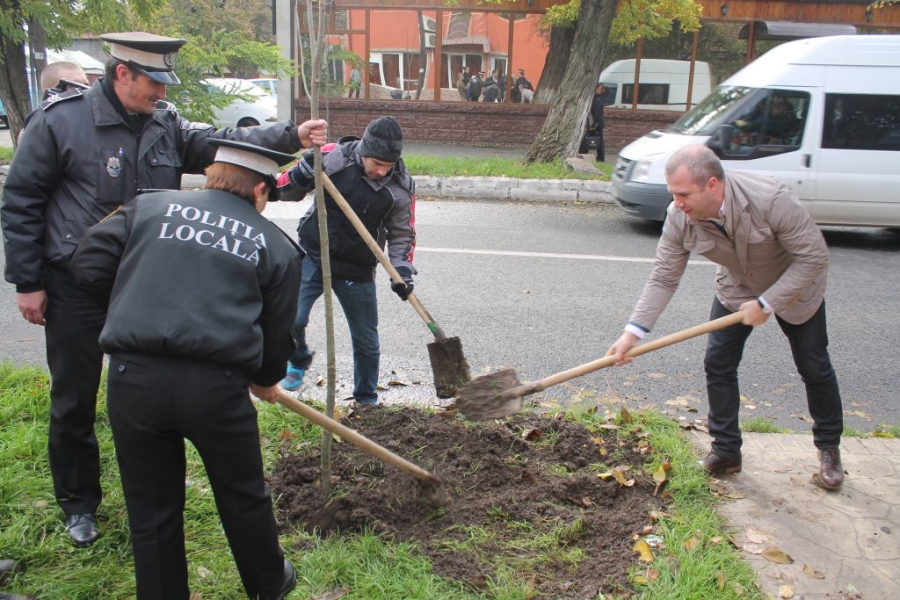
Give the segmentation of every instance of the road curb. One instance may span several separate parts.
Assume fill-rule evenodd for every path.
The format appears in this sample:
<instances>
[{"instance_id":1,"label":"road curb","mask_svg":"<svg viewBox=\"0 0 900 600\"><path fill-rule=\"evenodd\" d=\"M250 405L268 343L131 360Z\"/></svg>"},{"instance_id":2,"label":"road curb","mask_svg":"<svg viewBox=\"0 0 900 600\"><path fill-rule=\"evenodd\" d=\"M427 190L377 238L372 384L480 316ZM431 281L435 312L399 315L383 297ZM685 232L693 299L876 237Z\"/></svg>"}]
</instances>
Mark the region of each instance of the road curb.
<instances>
[{"instance_id":1,"label":"road curb","mask_svg":"<svg viewBox=\"0 0 900 600\"><path fill-rule=\"evenodd\" d=\"M520 201L550 202L554 201L579 202L614 203L614 198L609 189L609 182L590 180L564 179L523 179L503 177L449 177L415 176L417 196L421 198L452 199L464 199L469 198ZM205 176L185 174L182 178L182 189L201 189L205 183ZM5 180L9 167L3 164L0 168L0 187Z\"/></svg>"}]
</instances>

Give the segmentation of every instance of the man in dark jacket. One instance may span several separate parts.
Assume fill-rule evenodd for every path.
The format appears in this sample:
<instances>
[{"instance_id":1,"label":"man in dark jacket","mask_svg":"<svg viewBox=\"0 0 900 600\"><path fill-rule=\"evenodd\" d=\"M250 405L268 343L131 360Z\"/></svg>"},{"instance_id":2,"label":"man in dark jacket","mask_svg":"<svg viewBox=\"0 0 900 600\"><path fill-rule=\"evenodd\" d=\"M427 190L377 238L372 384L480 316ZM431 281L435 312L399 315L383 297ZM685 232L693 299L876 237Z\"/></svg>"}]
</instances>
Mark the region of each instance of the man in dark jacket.
<instances>
[{"instance_id":1,"label":"man in dark jacket","mask_svg":"<svg viewBox=\"0 0 900 600\"><path fill-rule=\"evenodd\" d=\"M65 514L69 534L78 546L88 546L100 537L95 514L101 500L99 450L93 427L103 354L97 342L105 317L105 310L75 285L68 270L68 261L86 230L135 195L138 189L179 189L182 173L202 173L215 154L206 144L208 138L225 138L245 141L289 153L326 141L325 121L307 122L299 127L288 121L262 127L216 130L208 124L186 122L172 110L158 108L165 97L166 86L180 83L174 72L174 56L186 41L138 32L100 36L110 44L111 57L106 67L106 76L87 91L71 90L46 100L31 119L10 168L0 209L6 256L5 279L16 286L18 307L25 320L45 327L48 364L52 380L49 455L56 499Z\"/></svg>"},{"instance_id":2,"label":"man in dark jacket","mask_svg":"<svg viewBox=\"0 0 900 600\"><path fill-rule=\"evenodd\" d=\"M581 153L587 152L590 148L588 144L588 138L593 137L596 141L596 151L597 161L601 162L605 162L605 147L603 131L605 126L603 96L605 92L605 87L602 83L595 88L595 93L592 99L588 117L588 122L582 142Z\"/></svg>"},{"instance_id":3,"label":"man in dark jacket","mask_svg":"<svg viewBox=\"0 0 900 600\"><path fill-rule=\"evenodd\" d=\"M294 319L302 253L286 234L260 214L276 190L278 167L296 157L236 141L211 139L218 152L207 172L207 190L154 192L140 195L86 232L68 267L77 285L109 302L108 316L99 339L102 350L110 355L107 404L129 518L139 600L187 600L190 596L184 536L185 472L184 440L189 439L203 460L228 540L249 599L282 599L296 583L295 571L280 549L270 495L264 481L256 411L247 392L273 402L294 343L288 331Z\"/></svg>"},{"instance_id":4,"label":"man in dark jacket","mask_svg":"<svg viewBox=\"0 0 900 600\"><path fill-rule=\"evenodd\" d=\"M368 125L361 140L346 137L325 152L322 161L323 169L353 209L373 238L387 244L387 256L405 281L392 283L392 288L404 301L412 290L415 271L412 264L416 238L414 215L415 204L414 183L401 160L402 132L399 124L391 117L381 117ZM374 278L377 259L347 217L326 193L332 288L342 306L349 326L354 354L354 400L362 404L376 404L380 354L377 307ZM281 383L290 392L299 388L313 356L306 343L305 331L313 304L323 292L318 215L314 203L298 226L300 245L306 253L294 330L298 347L290 359L287 376ZM279 182L282 200L299 200L315 187L310 153L295 166L281 175Z\"/></svg>"}]
</instances>

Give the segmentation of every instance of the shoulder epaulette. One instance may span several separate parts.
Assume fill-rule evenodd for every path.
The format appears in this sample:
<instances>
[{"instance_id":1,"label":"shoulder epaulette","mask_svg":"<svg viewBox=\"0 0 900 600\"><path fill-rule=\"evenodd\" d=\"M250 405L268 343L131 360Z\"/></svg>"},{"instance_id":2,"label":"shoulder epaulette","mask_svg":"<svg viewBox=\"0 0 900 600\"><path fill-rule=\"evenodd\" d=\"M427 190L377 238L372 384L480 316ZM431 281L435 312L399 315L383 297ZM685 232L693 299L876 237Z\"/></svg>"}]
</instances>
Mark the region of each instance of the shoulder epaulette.
<instances>
[{"instance_id":1,"label":"shoulder epaulette","mask_svg":"<svg viewBox=\"0 0 900 600\"><path fill-rule=\"evenodd\" d=\"M62 93L51 96L42 102L40 106L41 110L47 110L54 105L71 99L83 97L83 93L81 89L76 88Z\"/></svg>"}]
</instances>

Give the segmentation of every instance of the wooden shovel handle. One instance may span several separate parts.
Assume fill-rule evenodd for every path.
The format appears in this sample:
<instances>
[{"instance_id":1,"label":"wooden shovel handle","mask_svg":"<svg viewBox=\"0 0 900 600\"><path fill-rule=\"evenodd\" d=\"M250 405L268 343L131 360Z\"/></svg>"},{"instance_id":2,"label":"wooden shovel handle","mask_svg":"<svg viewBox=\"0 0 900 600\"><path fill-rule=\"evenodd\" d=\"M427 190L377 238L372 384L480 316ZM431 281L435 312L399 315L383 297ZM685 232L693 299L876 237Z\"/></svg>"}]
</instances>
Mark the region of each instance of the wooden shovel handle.
<instances>
[{"instance_id":1,"label":"wooden shovel handle","mask_svg":"<svg viewBox=\"0 0 900 600\"><path fill-rule=\"evenodd\" d=\"M350 221L394 282L403 282L404 280L364 225L338 189L334 185L326 173L322 172L321 176L324 187L332 198ZM438 340L446 339L446 335L415 296L411 292L406 298Z\"/></svg>"},{"instance_id":2,"label":"wooden shovel handle","mask_svg":"<svg viewBox=\"0 0 900 600\"><path fill-rule=\"evenodd\" d=\"M434 484L439 484L440 480L431 473L406 460L355 431L332 419L302 402L279 391L277 402L283 406L299 414L313 423L351 443L386 463L396 467L423 482Z\"/></svg>"},{"instance_id":3,"label":"wooden shovel handle","mask_svg":"<svg viewBox=\"0 0 900 600\"><path fill-rule=\"evenodd\" d=\"M741 323L744 315L740 310L731 314L645 343L634 347L625 354L626 357L635 357L664 347L736 324ZM547 377L534 382L521 385L503 392L501 396L507 398L520 397L541 391L549 387L615 364L615 356L608 356Z\"/></svg>"}]
</instances>

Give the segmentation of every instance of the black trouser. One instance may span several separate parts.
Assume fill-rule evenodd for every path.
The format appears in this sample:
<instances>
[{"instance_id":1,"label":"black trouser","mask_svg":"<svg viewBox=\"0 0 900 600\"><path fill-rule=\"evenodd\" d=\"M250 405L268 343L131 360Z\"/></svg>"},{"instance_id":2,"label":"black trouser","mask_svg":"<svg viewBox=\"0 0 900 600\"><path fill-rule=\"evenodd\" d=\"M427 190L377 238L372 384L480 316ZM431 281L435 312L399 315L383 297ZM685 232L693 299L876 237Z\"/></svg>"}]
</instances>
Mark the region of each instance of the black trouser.
<instances>
[{"instance_id":1,"label":"black trouser","mask_svg":"<svg viewBox=\"0 0 900 600\"><path fill-rule=\"evenodd\" d=\"M813 420L812 428L814 445L819 449L834 449L839 447L843 426L842 404L837 379L827 350L828 342L824 300L816 313L803 324L793 325L776 316L777 322L789 341L795 365L806 388L808 408ZM734 456L740 453L742 443L738 416L740 405L740 395L737 372L745 344L754 327L737 324L709 334L705 362L709 405L708 428L713 439L712 451L721 456ZM712 320L732 313L715 298L710 315Z\"/></svg>"},{"instance_id":2,"label":"black trouser","mask_svg":"<svg viewBox=\"0 0 900 600\"><path fill-rule=\"evenodd\" d=\"M79 288L74 282L65 266L48 266L45 273L48 298L45 333L48 365L51 377L51 404L48 440L48 452L56 500L67 515L96 512L101 500L99 449L94 430L97 396L102 368L103 354L99 346L99 337L106 315L105 308Z\"/></svg>"},{"instance_id":3,"label":"black trouser","mask_svg":"<svg viewBox=\"0 0 900 600\"><path fill-rule=\"evenodd\" d=\"M240 369L181 357L166 357L135 354L115 354L111 356L108 380L108 410L130 523L137 585L138 599L187 600L190 596L184 536L185 478L185 438L195 446L204 464L227 539L249 598L274 599L282 583L284 568L271 501L264 479L256 410L249 396L247 375Z\"/></svg>"}]
</instances>

